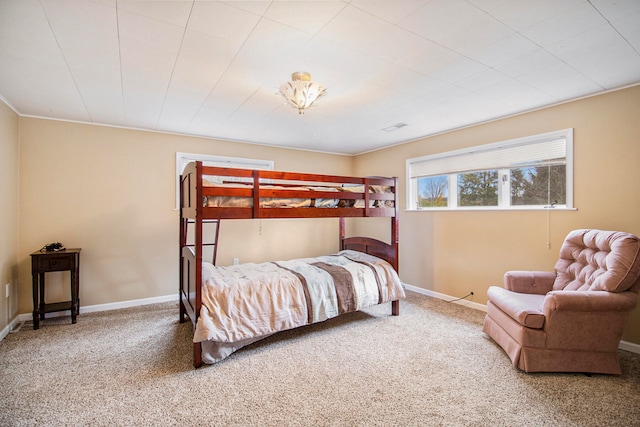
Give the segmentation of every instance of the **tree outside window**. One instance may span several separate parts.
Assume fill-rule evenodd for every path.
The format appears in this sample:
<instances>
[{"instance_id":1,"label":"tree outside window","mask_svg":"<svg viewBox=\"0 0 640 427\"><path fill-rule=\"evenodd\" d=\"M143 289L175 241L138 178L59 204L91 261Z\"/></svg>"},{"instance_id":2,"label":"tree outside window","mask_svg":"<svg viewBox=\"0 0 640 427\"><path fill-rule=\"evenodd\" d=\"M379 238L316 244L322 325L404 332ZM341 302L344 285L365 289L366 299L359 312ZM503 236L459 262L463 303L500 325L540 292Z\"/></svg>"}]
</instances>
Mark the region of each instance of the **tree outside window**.
<instances>
[{"instance_id":1,"label":"tree outside window","mask_svg":"<svg viewBox=\"0 0 640 427\"><path fill-rule=\"evenodd\" d=\"M418 181L419 188L418 205L420 207L448 207L448 176L444 175L440 175L438 176L433 176L420 178Z\"/></svg>"},{"instance_id":2,"label":"tree outside window","mask_svg":"<svg viewBox=\"0 0 640 427\"><path fill-rule=\"evenodd\" d=\"M458 206L498 206L498 170L487 170L485 171L478 171L458 174Z\"/></svg>"},{"instance_id":3,"label":"tree outside window","mask_svg":"<svg viewBox=\"0 0 640 427\"><path fill-rule=\"evenodd\" d=\"M511 176L510 180L511 190L511 205L554 205L558 204L563 205L566 203L566 168L564 164L558 164L554 165L538 166L510 169Z\"/></svg>"}]
</instances>

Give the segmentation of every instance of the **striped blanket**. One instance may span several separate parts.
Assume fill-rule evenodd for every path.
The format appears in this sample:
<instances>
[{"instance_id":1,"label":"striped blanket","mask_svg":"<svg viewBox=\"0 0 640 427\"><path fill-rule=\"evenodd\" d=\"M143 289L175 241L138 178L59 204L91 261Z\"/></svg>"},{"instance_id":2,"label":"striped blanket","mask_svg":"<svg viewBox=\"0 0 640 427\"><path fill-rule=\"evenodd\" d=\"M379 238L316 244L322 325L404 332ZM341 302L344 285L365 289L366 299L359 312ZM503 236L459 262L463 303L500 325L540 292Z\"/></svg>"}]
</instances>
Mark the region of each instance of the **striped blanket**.
<instances>
[{"instance_id":1,"label":"striped blanket","mask_svg":"<svg viewBox=\"0 0 640 427\"><path fill-rule=\"evenodd\" d=\"M338 254L311 258L256 264L247 264L225 267L216 267L206 262L203 266L202 306L194 337L194 342L203 342L203 361L213 364L239 348L276 332L326 320L344 313L399 299L405 296L399 277L389 263L376 257L355 251L343 251Z\"/></svg>"}]
</instances>

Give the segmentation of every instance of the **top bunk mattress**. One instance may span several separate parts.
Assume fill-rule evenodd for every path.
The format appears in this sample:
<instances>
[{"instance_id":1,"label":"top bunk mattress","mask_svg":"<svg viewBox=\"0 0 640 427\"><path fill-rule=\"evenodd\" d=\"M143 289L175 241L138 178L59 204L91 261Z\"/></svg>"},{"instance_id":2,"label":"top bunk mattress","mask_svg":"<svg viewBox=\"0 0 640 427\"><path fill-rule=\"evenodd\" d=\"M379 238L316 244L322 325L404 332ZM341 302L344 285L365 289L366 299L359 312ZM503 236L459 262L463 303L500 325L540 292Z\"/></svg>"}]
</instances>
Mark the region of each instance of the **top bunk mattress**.
<instances>
[{"instance_id":1,"label":"top bunk mattress","mask_svg":"<svg viewBox=\"0 0 640 427\"><path fill-rule=\"evenodd\" d=\"M364 196L365 190L365 185L331 186L305 185L292 186L264 184L260 186L260 191L264 192L268 191L276 197L260 197L260 208L365 208ZM203 207L220 207L253 208L254 198L250 196L220 195L203 195ZM248 195L253 189L253 184L233 183L219 183L216 176L203 176L203 187L213 192L224 193L226 189L246 190ZM393 195L392 187L379 185L368 185L369 193ZM369 207L394 207L393 199L389 200L369 199ZM295 193L298 197L289 197L277 196L284 193ZM323 195L328 197L315 197L320 193L331 193Z\"/></svg>"},{"instance_id":2,"label":"top bunk mattress","mask_svg":"<svg viewBox=\"0 0 640 427\"><path fill-rule=\"evenodd\" d=\"M269 218L371 217L397 217L397 178L371 177L364 178L263 170L238 169L207 166L198 161L186 165L181 178L181 211L184 218L224 219Z\"/></svg>"}]
</instances>

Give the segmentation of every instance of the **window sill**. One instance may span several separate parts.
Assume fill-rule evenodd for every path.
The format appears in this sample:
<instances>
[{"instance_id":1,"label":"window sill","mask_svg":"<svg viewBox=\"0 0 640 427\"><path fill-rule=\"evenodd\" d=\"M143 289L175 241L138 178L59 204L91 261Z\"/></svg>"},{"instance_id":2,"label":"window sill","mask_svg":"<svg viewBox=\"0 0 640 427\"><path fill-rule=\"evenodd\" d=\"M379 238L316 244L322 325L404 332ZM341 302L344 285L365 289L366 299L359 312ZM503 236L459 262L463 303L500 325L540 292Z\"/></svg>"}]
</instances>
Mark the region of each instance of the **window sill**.
<instances>
[{"instance_id":1,"label":"window sill","mask_svg":"<svg viewBox=\"0 0 640 427\"><path fill-rule=\"evenodd\" d=\"M475 211L549 211L547 212L556 211L577 211L577 208L561 207L538 207L526 206L524 207L511 207L507 208L495 207L486 207L442 208L429 208L409 209L405 209L405 212L452 212Z\"/></svg>"}]
</instances>

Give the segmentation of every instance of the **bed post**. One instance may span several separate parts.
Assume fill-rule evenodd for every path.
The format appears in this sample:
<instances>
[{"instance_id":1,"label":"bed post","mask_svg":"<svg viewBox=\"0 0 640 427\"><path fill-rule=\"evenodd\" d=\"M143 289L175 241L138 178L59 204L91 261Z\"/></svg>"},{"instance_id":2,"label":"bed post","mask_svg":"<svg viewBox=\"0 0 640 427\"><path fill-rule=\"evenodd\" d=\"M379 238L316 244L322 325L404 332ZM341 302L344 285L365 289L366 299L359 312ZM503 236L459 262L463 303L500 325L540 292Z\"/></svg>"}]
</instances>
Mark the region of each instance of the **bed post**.
<instances>
[{"instance_id":1,"label":"bed post","mask_svg":"<svg viewBox=\"0 0 640 427\"><path fill-rule=\"evenodd\" d=\"M183 299L184 276L183 263L184 263L182 251L186 243L185 219L183 215L184 195L184 181L182 176L180 180L179 197L180 220L179 241L179 293L179 322L184 324L185 318L185 309Z\"/></svg>"},{"instance_id":2,"label":"bed post","mask_svg":"<svg viewBox=\"0 0 640 427\"><path fill-rule=\"evenodd\" d=\"M196 207L195 230L195 291L196 297L194 311L195 311L194 328L200 314L202 302L202 271L203 249L203 223L202 204L200 203ZM194 367L200 367L202 362L201 359L201 346L199 342L194 344ZM196 164L196 183L202 183L203 168L202 162L198 161ZM196 195L196 199L199 203L203 197L201 185L197 185Z\"/></svg>"},{"instance_id":3,"label":"bed post","mask_svg":"<svg viewBox=\"0 0 640 427\"><path fill-rule=\"evenodd\" d=\"M253 218L261 218L260 201L260 176L258 170L253 170L252 174L253 186Z\"/></svg>"},{"instance_id":4,"label":"bed post","mask_svg":"<svg viewBox=\"0 0 640 427\"><path fill-rule=\"evenodd\" d=\"M193 364L194 368L198 368L201 367L202 363L202 355L201 344L202 343L198 342L193 344Z\"/></svg>"},{"instance_id":5,"label":"bed post","mask_svg":"<svg viewBox=\"0 0 640 427\"><path fill-rule=\"evenodd\" d=\"M392 315L395 316L399 316L400 312L400 302L399 300L395 300L391 302L392 308Z\"/></svg>"},{"instance_id":6,"label":"bed post","mask_svg":"<svg viewBox=\"0 0 640 427\"><path fill-rule=\"evenodd\" d=\"M391 219L391 245L393 246L394 254L394 261L393 266L399 275L399 212L397 192L398 192L398 179L396 176L394 179L394 188L395 196L394 205L395 213ZM398 316L400 308L399 300L394 300L396 301L392 301L392 315Z\"/></svg>"}]
</instances>

